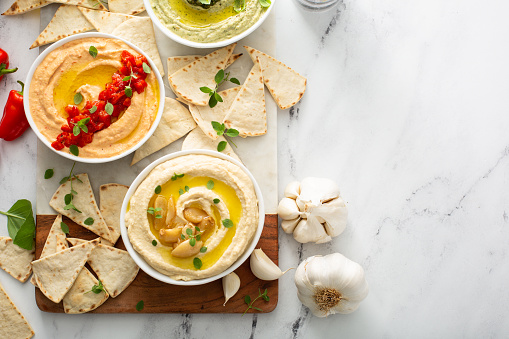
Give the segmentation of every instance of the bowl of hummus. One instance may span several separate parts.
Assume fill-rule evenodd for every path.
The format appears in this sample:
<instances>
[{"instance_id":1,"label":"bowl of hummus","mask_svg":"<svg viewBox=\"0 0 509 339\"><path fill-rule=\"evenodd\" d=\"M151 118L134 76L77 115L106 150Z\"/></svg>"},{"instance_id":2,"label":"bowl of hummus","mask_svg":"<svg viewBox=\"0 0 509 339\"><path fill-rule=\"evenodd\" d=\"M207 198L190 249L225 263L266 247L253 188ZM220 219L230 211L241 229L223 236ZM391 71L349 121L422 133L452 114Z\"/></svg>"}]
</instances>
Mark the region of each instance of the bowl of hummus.
<instances>
[{"instance_id":1,"label":"bowl of hummus","mask_svg":"<svg viewBox=\"0 0 509 339\"><path fill-rule=\"evenodd\" d=\"M238 161L221 153L205 150L191 150L177 152L163 157L152 163L139 174L130 187L123 202L121 217L121 235L127 250L141 269L154 278L163 282L176 285L200 285L219 279L235 270L248 258L258 242L263 229L265 216L262 194L259 187L251 173Z\"/></svg>"},{"instance_id":2,"label":"bowl of hummus","mask_svg":"<svg viewBox=\"0 0 509 339\"><path fill-rule=\"evenodd\" d=\"M274 6L275 0L270 1L264 0L210 0L210 4L205 4L200 0L144 0L145 7L153 22L165 35L179 43L196 48L218 48L234 43L250 34L260 26L267 17Z\"/></svg>"},{"instance_id":3,"label":"bowl of hummus","mask_svg":"<svg viewBox=\"0 0 509 339\"><path fill-rule=\"evenodd\" d=\"M82 33L61 40L45 50L36 60L29 71L25 85L24 106L27 118L31 127L42 142L51 149L64 157L77 161L91 163L100 163L116 160L129 154L137 149L152 135L162 116L165 92L161 75L152 60L137 47L122 39L103 33Z\"/></svg>"}]
</instances>

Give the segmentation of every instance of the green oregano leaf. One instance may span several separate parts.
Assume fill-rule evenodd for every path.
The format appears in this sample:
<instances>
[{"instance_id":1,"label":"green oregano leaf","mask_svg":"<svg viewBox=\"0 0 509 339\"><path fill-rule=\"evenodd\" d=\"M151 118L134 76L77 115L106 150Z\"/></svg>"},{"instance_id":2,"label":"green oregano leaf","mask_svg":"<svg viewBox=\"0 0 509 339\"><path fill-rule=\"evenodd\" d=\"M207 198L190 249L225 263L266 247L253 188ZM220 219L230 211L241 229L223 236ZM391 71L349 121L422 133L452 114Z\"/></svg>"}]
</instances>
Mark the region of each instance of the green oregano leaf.
<instances>
[{"instance_id":1,"label":"green oregano leaf","mask_svg":"<svg viewBox=\"0 0 509 339\"><path fill-rule=\"evenodd\" d=\"M78 92L78 93L75 94L73 100L74 100L74 104L77 105L78 105L82 102L83 98L82 94Z\"/></svg>"}]
</instances>

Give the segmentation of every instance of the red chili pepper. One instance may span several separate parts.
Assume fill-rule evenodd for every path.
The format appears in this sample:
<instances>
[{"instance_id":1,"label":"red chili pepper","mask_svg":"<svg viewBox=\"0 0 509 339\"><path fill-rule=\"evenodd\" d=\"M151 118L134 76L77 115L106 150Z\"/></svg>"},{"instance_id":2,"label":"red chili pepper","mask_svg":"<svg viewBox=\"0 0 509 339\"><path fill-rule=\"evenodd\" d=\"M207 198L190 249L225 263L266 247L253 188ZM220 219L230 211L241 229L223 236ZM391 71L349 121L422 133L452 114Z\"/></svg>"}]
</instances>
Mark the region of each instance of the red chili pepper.
<instances>
[{"instance_id":1,"label":"red chili pepper","mask_svg":"<svg viewBox=\"0 0 509 339\"><path fill-rule=\"evenodd\" d=\"M24 112L23 99L24 84L20 81L17 82L22 86L21 92L14 90L10 91L4 110L2 119L0 121L0 137L7 141L11 141L22 135L29 126L27 119Z\"/></svg>"},{"instance_id":2,"label":"red chili pepper","mask_svg":"<svg viewBox=\"0 0 509 339\"><path fill-rule=\"evenodd\" d=\"M5 51L0 48L0 80L2 79L4 74L12 73L16 71L17 71L18 68L10 69L8 69L9 65L9 60L8 55Z\"/></svg>"}]
</instances>

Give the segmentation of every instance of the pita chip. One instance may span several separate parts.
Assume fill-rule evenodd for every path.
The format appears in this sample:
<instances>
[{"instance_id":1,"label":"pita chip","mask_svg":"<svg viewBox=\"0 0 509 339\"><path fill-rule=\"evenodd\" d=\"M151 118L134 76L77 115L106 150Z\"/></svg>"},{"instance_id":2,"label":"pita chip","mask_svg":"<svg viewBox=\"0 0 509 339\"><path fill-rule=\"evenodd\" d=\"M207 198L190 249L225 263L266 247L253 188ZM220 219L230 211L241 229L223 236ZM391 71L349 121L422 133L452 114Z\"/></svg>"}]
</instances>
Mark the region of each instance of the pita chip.
<instances>
[{"instance_id":1,"label":"pita chip","mask_svg":"<svg viewBox=\"0 0 509 339\"><path fill-rule=\"evenodd\" d=\"M286 109L291 107L297 103L302 97L305 91L307 79L295 71L278 60L266 54L248 46L244 46L248 52L254 63L256 63L256 58L258 58L261 66L264 82L273 98L281 109Z\"/></svg>"},{"instance_id":2,"label":"pita chip","mask_svg":"<svg viewBox=\"0 0 509 339\"><path fill-rule=\"evenodd\" d=\"M177 56L168 58L167 62L168 76L174 73L180 69L188 65L202 57L201 55L189 55L187 56ZM242 52L238 54L232 54L227 63L226 64L225 69L229 67L235 61L242 56Z\"/></svg>"},{"instance_id":3,"label":"pita chip","mask_svg":"<svg viewBox=\"0 0 509 339\"><path fill-rule=\"evenodd\" d=\"M59 235L55 238L57 238L56 243L56 252L59 252L68 249L69 247L67 243L66 238L67 237Z\"/></svg>"},{"instance_id":4,"label":"pita chip","mask_svg":"<svg viewBox=\"0 0 509 339\"><path fill-rule=\"evenodd\" d=\"M100 239L96 239L50 255L32 262L33 269L36 279L37 285L46 297L55 303L59 303L72 286L74 282L90 256L94 248L98 243Z\"/></svg>"},{"instance_id":5,"label":"pita chip","mask_svg":"<svg viewBox=\"0 0 509 339\"><path fill-rule=\"evenodd\" d=\"M208 105L209 95L201 91L200 88L205 86L211 88L215 88L215 76L220 69L225 69L226 64L232 54L236 44L233 44L217 50L203 57L196 60L184 67L169 76L169 83L174 93L178 96L189 102L199 106L203 106Z\"/></svg>"},{"instance_id":6,"label":"pita chip","mask_svg":"<svg viewBox=\"0 0 509 339\"><path fill-rule=\"evenodd\" d=\"M206 136L200 128L196 128L188 134L184 140L182 146L182 150L199 149L203 149L217 151L218 144L223 141L227 142L226 143L226 148L221 152L241 162L240 158L237 156L230 145L223 136L219 136L216 140L212 140L212 139Z\"/></svg>"},{"instance_id":7,"label":"pita chip","mask_svg":"<svg viewBox=\"0 0 509 339\"><path fill-rule=\"evenodd\" d=\"M257 61L252 68L248 76L234 100L223 122L227 128L232 128L237 129L241 137L264 135L267 131L265 101L263 79L260 65Z\"/></svg>"},{"instance_id":8,"label":"pita chip","mask_svg":"<svg viewBox=\"0 0 509 339\"><path fill-rule=\"evenodd\" d=\"M98 10L92 10L87 8L79 7L78 8L81 12L94 27L99 32L111 34L115 29L118 26L124 22L134 17L135 16L118 13L114 13L106 11Z\"/></svg>"},{"instance_id":9,"label":"pita chip","mask_svg":"<svg viewBox=\"0 0 509 339\"><path fill-rule=\"evenodd\" d=\"M52 2L44 0L17 0L1 15L15 15L20 14L34 10L38 8L43 7L50 4Z\"/></svg>"},{"instance_id":10,"label":"pita chip","mask_svg":"<svg viewBox=\"0 0 509 339\"><path fill-rule=\"evenodd\" d=\"M145 11L145 6L144 8L143 0L109 0L108 5L110 12L127 14L131 15L135 15L144 11Z\"/></svg>"},{"instance_id":11,"label":"pita chip","mask_svg":"<svg viewBox=\"0 0 509 339\"><path fill-rule=\"evenodd\" d=\"M100 186L99 194L100 208L101 214L107 225L112 237L113 244L117 241L120 236L120 216L122 204L125 196L129 188L128 186L113 183Z\"/></svg>"},{"instance_id":12,"label":"pita chip","mask_svg":"<svg viewBox=\"0 0 509 339\"><path fill-rule=\"evenodd\" d=\"M134 17L120 24L113 30L112 34L116 36L124 39L134 44L147 54L154 63L162 76L165 74L164 70L156 42L154 30L151 19L148 17Z\"/></svg>"},{"instance_id":13,"label":"pita chip","mask_svg":"<svg viewBox=\"0 0 509 339\"><path fill-rule=\"evenodd\" d=\"M183 136L196 127L196 125L189 111L185 107L175 100L167 97L165 99L164 110L159 124L151 137L139 148L135 151L131 166L151 154L161 149L182 137Z\"/></svg>"},{"instance_id":14,"label":"pita chip","mask_svg":"<svg viewBox=\"0 0 509 339\"><path fill-rule=\"evenodd\" d=\"M97 294L91 291L94 285L98 285L98 281L88 269L85 266L81 271L73 285L63 299L64 312L68 314L77 314L89 312L97 308L107 300L109 296L104 290Z\"/></svg>"},{"instance_id":15,"label":"pita chip","mask_svg":"<svg viewBox=\"0 0 509 339\"><path fill-rule=\"evenodd\" d=\"M76 6L68 5L61 5L58 9L48 25L40 34L34 43L30 47L30 49L44 45L61 39L71 35L88 31L93 30L94 28Z\"/></svg>"},{"instance_id":16,"label":"pita chip","mask_svg":"<svg viewBox=\"0 0 509 339\"><path fill-rule=\"evenodd\" d=\"M78 238L67 238L66 240L73 246L80 245L85 243L89 241L84 239ZM100 243L104 245L113 247L114 245L110 242L102 238L100 238Z\"/></svg>"},{"instance_id":17,"label":"pita chip","mask_svg":"<svg viewBox=\"0 0 509 339\"><path fill-rule=\"evenodd\" d=\"M14 278L23 283L28 279L32 271L30 263L34 259L35 251L33 250L27 250L15 245L10 237L0 237L0 267Z\"/></svg>"},{"instance_id":18,"label":"pita chip","mask_svg":"<svg viewBox=\"0 0 509 339\"><path fill-rule=\"evenodd\" d=\"M107 10L103 5L101 0L50 0L55 3L59 3L67 5L86 7L87 8L101 10L105 11Z\"/></svg>"},{"instance_id":19,"label":"pita chip","mask_svg":"<svg viewBox=\"0 0 509 339\"><path fill-rule=\"evenodd\" d=\"M72 201L73 205L83 213L79 213L71 208L67 210L64 208L67 204L65 202L65 197L71 190L70 183L72 182L68 181L60 185L48 204L58 212L68 217L76 223L86 228L97 235L110 241L112 241L110 233L106 224L100 213L99 209L96 202L88 176L86 173L75 176L80 180L73 179L73 188L77 193ZM93 225L87 225L84 221L90 217L94 219Z\"/></svg>"},{"instance_id":20,"label":"pita chip","mask_svg":"<svg viewBox=\"0 0 509 339\"><path fill-rule=\"evenodd\" d=\"M0 338L19 338L28 339L34 336L34 332L32 328L25 318L14 304L5 291L2 285L0 283Z\"/></svg>"},{"instance_id":21,"label":"pita chip","mask_svg":"<svg viewBox=\"0 0 509 339\"><path fill-rule=\"evenodd\" d=\"M224 102L218 102L217 105L212 108L208 106L198 106L188 103L189 110L195 122L208 137L214 140L218 139L217 132L213 128L211 122L213 121L222 122L231 106L241 87L233 87L233 88L219 92L218 93L222 98Z\"/></svg>"},{"instance_id":22,"label":"pita chip","mask_svg":"<svg viewBox=\"0 0 509 339\"><path fill-rule=\"evenodd\" d=\"M96 274L111 297L114 298L127 288L136 277L138 273L139 268L131 257L127 251L112 247L99 244L92 253L88 261L90 266Z\"/></svg>"}]
</instances>

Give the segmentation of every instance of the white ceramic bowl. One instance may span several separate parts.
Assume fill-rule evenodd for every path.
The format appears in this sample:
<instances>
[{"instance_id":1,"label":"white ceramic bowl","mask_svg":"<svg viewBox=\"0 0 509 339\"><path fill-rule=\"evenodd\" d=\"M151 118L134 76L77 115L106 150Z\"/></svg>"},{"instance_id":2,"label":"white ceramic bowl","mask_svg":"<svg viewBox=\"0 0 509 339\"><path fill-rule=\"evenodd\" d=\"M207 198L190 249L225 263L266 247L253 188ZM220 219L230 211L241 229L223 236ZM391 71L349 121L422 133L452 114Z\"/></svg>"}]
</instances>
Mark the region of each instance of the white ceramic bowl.
<instances>
[{"instance_id":1,"label":"white ceramic bowl","mask_svg":"<svg viewBox=\"0 0 509 339\"><path fill-rule=\"evenodd\" d=\"M31 66L25 82L24 101L24 108L27 119L32 129L42 143L58 154L64 157L75 161L87 163L103 163L113 161L121 158L133 152L140 147L148 140L155 130L160 121L163 112L165 95L163 80L154 62L140 49L131 43L125 40L109 34L94 32L92 33L83 33L74 35L63 39L55 43L49 47L42 53L38 57ZM39 131L30 113L29 96L31 82L34 72L47 55L59 47L70 41L86 38L95 38L93 37L106 38L113 38L122 41L132 48L140 54L144 55L147 59L151 68L155 75L159 86L159 107L156 118L147 134L139 143L122 153L112 157L106 158L84 158L65 152L56 150L51 146L51 142L46 139Z\"/></svg>"},{"instance_id":2,"label":"white ceramic bowl","mask_svg":"<svg viewBox=\"0 0 509 339\"><path fill-rule=\"evenodd\" d=\"M143 170L135 179L131 185L123 201L120 218L120 229L123 242L130 255L139 267L146 273L157 280L170 284L187 286L202 285L217 280L234 271L248 259L258 242L262 233L265 219L265 214L263 198L260 188L254 177L245 166L238 161L224 154L208 150L188 150L173 153L162 157L152 163ZM202 279L198 279L187 281L175 280L161 273L148 264L139 253L135 251L130 242L125 224L125 216L128 204L130 199L140 184L156 166L168 160L190 154L208 155L230 161L242 169L249 177L253 183L258 201L259 215L258 227L253 238L243 254L227 269L221 273L211 277Z\"/></svg>"},{"instance_id":3,"label":"white ceramic bowl","mask_svg":"<svg viewBox=\"0 0 509 339\"><path fill-rule=\"evenodd\" d=\"M181 44L195 48L217 48L226 46L236 42L242 39L250 34L254 31L263 23L270 13L275 4L276 0L271 0L271 4L263 15L259 19L256 23L243 32L229 39L221 41L209 43L203 43L191 41L183 38L174 33L167 28L159 19L155 14L150 3L150 0L143 0L145 8L150 17L159 30L163 32L166 36L175 41Z\"/></svg>"}]
</instances>

